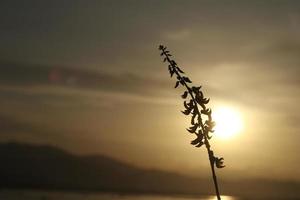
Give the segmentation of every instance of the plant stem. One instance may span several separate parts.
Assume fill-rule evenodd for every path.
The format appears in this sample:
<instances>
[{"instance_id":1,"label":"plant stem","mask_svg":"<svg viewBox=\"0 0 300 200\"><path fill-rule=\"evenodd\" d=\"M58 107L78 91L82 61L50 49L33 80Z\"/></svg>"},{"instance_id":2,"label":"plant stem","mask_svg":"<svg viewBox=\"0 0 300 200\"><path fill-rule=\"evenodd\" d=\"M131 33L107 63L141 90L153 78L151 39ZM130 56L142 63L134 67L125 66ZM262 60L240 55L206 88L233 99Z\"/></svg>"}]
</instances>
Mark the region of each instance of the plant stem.
<instances>
[{"instance_id":1,"label":"plant stem","mask_svg":"<svg viewBox=\"0 0 300 200\"><path fill-rule=\"evenodd\" d=\"M210 148L210 145L208 140L207 135L204 135L205 145L207 149L208 154L211 168L213 180L215 188L216 194L218 200L222 200L221 199L219 191L217 179L214 166L215 158L213 152ZM197 101L196 101L191 89L187 84L186 82L183 82L183 84L187 89L187 90L191 97L195 105L195 113L196 111L201 120L199 121L201 127L203 131L204 129L204 127L201 116L201 112L199 110ZM165 51L166 50L162 50L163 53L166 58L166 59L171 66L172 66L173 70L177 76L178 78L179 76L181 80L182 78L182 77L176 68L176 65L170 59L168 55Z\"/></svg>"},{"instance_id":2,"label":"plant stem","mask_svg":"<svg viewBox=\"0 0 300 200\"><path fill-rule=\"evenodd\" d=\"M214 160L213 152L209 149L211 148L206 146L209 157L211 169L214 183L216 193L217 197L218 200L222 200L221 199L219 191L217 179L214 166L214 163L213 158Z\"/></svg>"}]
</instances>

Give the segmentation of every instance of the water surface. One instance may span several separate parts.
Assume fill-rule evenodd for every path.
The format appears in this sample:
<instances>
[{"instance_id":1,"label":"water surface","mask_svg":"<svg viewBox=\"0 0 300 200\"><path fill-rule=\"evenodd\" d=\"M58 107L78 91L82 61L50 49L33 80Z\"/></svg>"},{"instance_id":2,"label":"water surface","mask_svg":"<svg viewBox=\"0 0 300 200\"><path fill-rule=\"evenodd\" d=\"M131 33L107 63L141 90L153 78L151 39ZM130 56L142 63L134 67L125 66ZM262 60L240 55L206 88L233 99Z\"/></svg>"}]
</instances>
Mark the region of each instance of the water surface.
<instances>
[{"instance_id":1,"label":"water surface","mask_svg":"<svg viewBox=\"0 0 300 200\"><path fill-rule=\"evenodd\" d=\"M214 196L190 197L186 196L173 196L151 195L121 195L117 194L97 193L87 193L65 192L58 192L40 191L18 190L2 190L0 193L0 200L217 200ZM239 198L228 196L222 196L222 200L240 200Z\"/></svg>"},{"instance_id":2,"label":"water surface","mask_svg":"<svg viewBox=\"0 0 300 200\"><path fill-rule=\"evenodd\" d=\"M66 192L44 191L20 190L0 190L0 200L217 200L215 196L199 196L195 197L189 196L175 196L169 195L171 196L157 195L126 195L103 193L92 193L70 192ZM262 197L259 198L255 197L247 198L243 198L231 196L222 196L222 200L300 200L300 198L284 198L274 197L270 198Z\"/></svg>"}]
</instances>

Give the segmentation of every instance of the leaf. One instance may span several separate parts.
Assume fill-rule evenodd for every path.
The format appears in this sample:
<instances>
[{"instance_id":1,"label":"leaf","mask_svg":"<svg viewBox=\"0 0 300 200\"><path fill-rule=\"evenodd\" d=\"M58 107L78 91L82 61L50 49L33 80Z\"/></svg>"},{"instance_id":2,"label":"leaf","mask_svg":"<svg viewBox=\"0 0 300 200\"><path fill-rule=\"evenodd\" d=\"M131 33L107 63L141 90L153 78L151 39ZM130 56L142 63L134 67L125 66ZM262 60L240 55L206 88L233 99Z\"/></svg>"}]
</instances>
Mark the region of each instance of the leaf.
<instances>
[{"instance_id":1,"label":"leaf","mask_svg":"<svg viewBox=\"0 0 300 200\"><path fill-rule=\"evenodd\" d=\"M188 115L196 108L192 105L194 104L186 103L186 101L184 101L184 107L187 109L184 111L182 111L183 114ZM191 99L190 101L192 101Z\"/></svg>"},{"instance_id":2,"label":"leaf","mask_svg":"<svg viewBox=\"0 0 300 200\"><path fill-rule=\"evenodd\" d=\"M209 136L209 132L214 132L214 130L212 129L213 128L206 125L204 127L204 133L203 133L209 140L213 137L210 135Z\"/></svg>"},{"instance_id":3,"label":"leaf","mask_svg":"<svg viewBox=\"0 0 300 200\"><path fill-rule=\"evenodd\" d=\"M171 71L170 74L171 78L173 76L174 72L175 71Z\"/></svg>"},{"instance_id":4,"label":"leaf","mask_svg":"<svg viewBox=\"0 0 300 200\"><path fill-rule=\"evenodd\" d=\"M203 137L203 133L201 129L198 130L198 135L202 135Z\"/></svg>"},{"instance_id":5,"label":"leaf","mask_svg":"<svg viewBox=\"0 0 300 200\"><path fill-rule=\"evenodd\" d=\"M207 124L210 129L211 129L215 126L215 122L210 120L206 120L205 122L206 126Z\"/></svg>"},{"instance_id":6,"label":"leaf","mask_svg":"<svg viewBox=\"0 0 300 200\"><path fill-rule=\"evenodd\" d=\"M188 94L188 93L186 90L181 96L184 100L187 96Z\"/></svg>"},{"instance_id":7,"label":"leaf","mask_svg":"<svg viewBox=\"0 0 300 200\"><path fill-rule=\"evenodd\" d=\"M213 137L208 134L206 134L206 136L209 140Z\"/></svg>"},{"instance_id":8,"label":"leaf","mask_svg":"<svg viewBox=\"0 0 300 200\"><path fill-rule=\"evenodd\" d=\"M185 73L178 67L175 68L181 73Z\"/></svg>"},{"instance_id":9,"label":"leaf","mask_svg":"<svg viewBox=\"0 0 300 200\"><path fill-rule=\"evenodd\" d=\"M175 85L175 87L176 89L179 85L179 81L177 81Z\"/></svg>"},{"instance_id":10,"label":"leaf","mask_svg":"<svg viewBox=\"0 0 300 200\"><path fill-rule=\"evenodd\" d=\"M224 158L219 158L215 157L215 161L217 169L218 168L224 168L225 167L224 162Z\"/></svg>"},{"instance_id":11,"label":"leaf","mask_svg":"<svg viewBox=\"0 0 300 200\"><path fill-rule=\"evenodd\" d=\"M192 105L193 107L193 100L191 99L189 103L187 105L191 107Z\"/></svg>"},{"instance_id":12,"label":"leaf","mask_svg":"<svg viewBox=\"0 0 300 200\"><path fill-rule=\"evenodd\" d=\"M189 129L186 129L191 133L195 133L197 128L198 128L198 124L193 125L195 126L189 127Z\"/></svg>"},{"instance_id":13,"label":"leaf","mask_svg":"<svg viewBox=\"0 0 300 200\"><path fill-rule=\"evenodd\" d=\"M204 96L202 91L199 90L199 95L203 100L203 96Z\"/></svg>"},{"instance_id":14,"label":"leaf","mask_svg":"<svg viewBox=\"0 0 300 200\"><path fill-rule=\"evenodd\" d=\"M197 87L193 86L192 89L195 93L199 92L199 91L201 88L201 86Z\"/></svg>"},{"instance_id":15,"label":"leaf","mask_svg":"<svg viewBox=\"0 0 300 200\"><path fill-rule=\"evenodd\" d=\"M164 62L168 61L167 60L166 56L163 61Z\"/></svg>"},{"instance_id":16,"label":"leaf","mask_svg":"<svg viewBox=\"0 0 300 200\"><path fill-rule=\"evenodd\" d=\"M191 141L192 146L193 145L197 145L194 147L200 147L204 144L203 141L203 134L197 134L197 138Z\"/></svg>"},{"instance_id":17,"label":"leaf","mask_svg":"<svg viewBox=\"0 0 300 200\"><path fill-rule=\"evenodd\" d=\"M163 56L164 53L163 52L159 55L162 56Z\"/></svg>"},{"instance_id":18,"label":"leaf","mask_svg":"<svg viewBox=\"0 0 300 200\"><path fill-rule=\"evenodd\" d=\"M204 136L205 135L207 138L208 136L208 131L207 126L204 126L204 129L202 131Z\"/></svg>"},{"instance_id":19,"label":"leaf","mask_svg":"<svg viewBox=\"0 0 300 200\"><path fill-rule=\"evenodd\" d=\"M192 140L191 143L193 145L195 145L199 143L199 141L197 137L196 139Z\"/></svg>"},{"instance_id":20,"label":"leaf","mask_svg":"<svg viewBox=\"0 0 300 200\"><path fill-rule=\"evenodd\" d=\"M195 92L196 96L195 94L195 99L197 102L198 103L201 105L202 104L203 106L203 95L202 91L199 91Z\"/></svg>"},{"instance_id":21,"label":"leaf","mask_svg":"<svg viewBox=\"0 0 300 200\"><path fill-rule=\"evenodd\" d=\"M171 60L171 64L175 66L178 64L173 60Z\"/></svg>"},{"instance_id":22,"label":"leaf","mask_svg":"<svg viewBox=\"0 0 300 200\"><path fill-rule=\"evenodd\" d=\"M201 142L204 138L204 136L201 131L202 130L199 130L197 136Z\"/></svg>"},{"instance_id":23,"label":"leaf","mask_svg":"<svg viewBox=\"0 0 300 200\"><path fill-rule=\"evenodd\" d=\"M188 115L189 115L192 109L186 109L185 111L181 111L183 114Z\"/></svg>"},{"instance_id":24,"label":"leaf","mask_svg":"<svg viewBox=\"0 0 300 200\"><path fill-rule=\"evenodd\" d=\"M202 146L204 144L201 140L201 142L199 142L199 144L194 147L198 147L198 148Z\"/></svg>"},{"instance_id":25,"label":"leaf","mask_svg":"<svg viewBox=\"0 0 300 200\"><path fill-rule=\"evenodd\" d=\"M201 110L201 113L207 115L211 115L211 109L207 108L206 110Z\"/></svg>"},{"instance_id":26,"label":"leaf","mask_svg":"<svg viewBox=\"0 0 300 200\"><path fill-rule=\"evenodd\" d=\"M186 102L185 100L184 102L184 106L186 109L190 109L187 103Z\"/></svg>"},{"instance_id":27,"label":"leaf","mask_svg":"<svg viewBox=\"0 0 300 200\"><path fill-rule=\"evenodd\" d=\"M194 125L195 123L195 119L197 115L197 113L193 113L191 120L191 124Z\"/></svg>"},{"instance_id":28,"label":"leaf","mask_svg":"<svg viewBox=\"0 0 300 200\"><path fill-rule=\"evenodd\" d=\"M206 104L211 100L208 98L204 98L203 100L202 98L202 103Z\"/></svg>"},{"instance_id":29,"label":"leaf","mask_svg":"<svg viewBox=\"0 0 300 200\"><path fill-rule=\"evenodd\" d=\"M174 73L174 70L173 69L169 64L168 69L171 76L172 77Z\"/></svg>"},{"instance_id":30,"label":"leaf","mask_svg":"<svg viewBox=\"0 0 300 200\"><path fill-rule=\"evenodd\" d=\"M192 81L187 77L183 77L184 81L189 82L187 83L192 83Z\"/></svg>"}]
</instances>

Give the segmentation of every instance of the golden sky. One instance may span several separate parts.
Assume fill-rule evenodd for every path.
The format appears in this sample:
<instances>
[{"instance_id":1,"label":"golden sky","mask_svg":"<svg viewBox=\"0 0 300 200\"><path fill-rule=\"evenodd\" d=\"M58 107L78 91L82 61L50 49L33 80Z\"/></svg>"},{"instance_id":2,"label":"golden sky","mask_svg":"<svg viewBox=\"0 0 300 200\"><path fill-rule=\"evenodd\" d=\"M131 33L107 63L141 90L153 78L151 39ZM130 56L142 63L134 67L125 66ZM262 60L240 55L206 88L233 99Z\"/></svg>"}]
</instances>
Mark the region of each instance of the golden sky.
<instances>
[{"instance_id":1,"label":"golden sky","mask_svg":"<svg viewBox=\"0 0 300 200\"><path fill-rule=\"evenodd\" d=\"M204 175L208 174L208 161L205 149L197 149L189 144L192 137L185 130L190 120L179 112L183 109L180 90L173 90L174 80L170 79L166 65L162 63L157 48L159 44L167 45L178 64L183 68L195 85L202 85L204 94L212 99L209 105L213 110L219 107L229 107L239 112L243 120L244 126L240 133L228 140L212 138L212 145L215 152L225 158L226 168L217 172L221 176L250 177L300 180L299 166L300 116L300 75L300 1L161 1L132 0L128 1L28 1L21 2L1 1L0 6L0 140L51 144L79 154L99 153L118 158L143 167L177 171L181 173Z\"/></svg>"}]
</instances>

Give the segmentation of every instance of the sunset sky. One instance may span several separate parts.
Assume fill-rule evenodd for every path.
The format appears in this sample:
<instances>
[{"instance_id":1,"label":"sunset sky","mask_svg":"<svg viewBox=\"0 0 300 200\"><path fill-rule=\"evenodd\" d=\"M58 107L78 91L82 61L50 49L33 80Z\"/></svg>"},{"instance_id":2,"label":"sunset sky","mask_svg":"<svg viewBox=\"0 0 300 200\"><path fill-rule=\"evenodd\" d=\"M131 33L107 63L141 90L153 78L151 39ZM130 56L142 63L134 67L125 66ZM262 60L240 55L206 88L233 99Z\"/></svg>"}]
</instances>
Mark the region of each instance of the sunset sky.
<instances>
[{"instance_id":1,"label":"sunset sky","mask_svg":"<svg viewBox=\"0 0 300 200\"><path fill-rule=\"evenodd\" d=\"M0 1L0 138L1 142L14 141L54 145L77 154L104 154L142 167L169 170L181 173L202 176L210 175L206 149L195 149L189 142L194 138L185 131L190 119L180 113L183 107L180 95L182 91L174 89L175 80L170 79L166 65L159 56L158 45L163 44L167 46L177 62L185 71L194 84L202 86L204 95L211 98L209 105L213 111L221 107L229 108L238 112L243 123L243 127L239 134L227 139L215 137L211 140L212 147L216 154L225 158L226 169L218 170L218 176L225 178L234 174L234 178L240 177L282 179L300 181L300 157L299 153L300 127L300 1L190 1L174 0L170 1L150 0L64 1L60 0L38 1Z\"/></svg>"}]
</instances>

